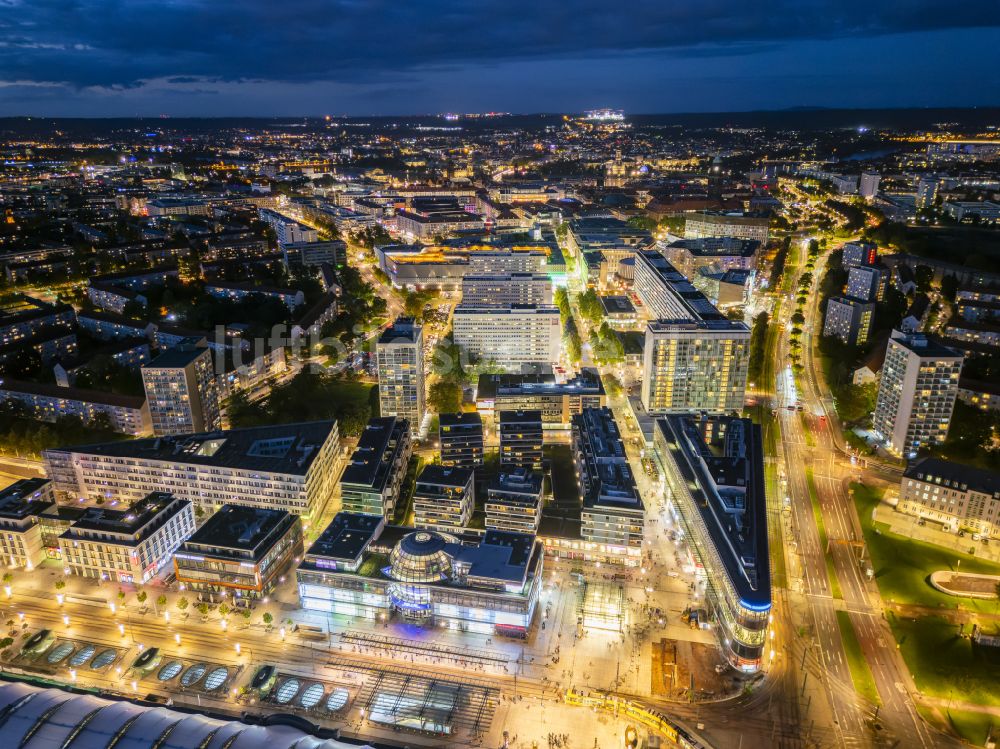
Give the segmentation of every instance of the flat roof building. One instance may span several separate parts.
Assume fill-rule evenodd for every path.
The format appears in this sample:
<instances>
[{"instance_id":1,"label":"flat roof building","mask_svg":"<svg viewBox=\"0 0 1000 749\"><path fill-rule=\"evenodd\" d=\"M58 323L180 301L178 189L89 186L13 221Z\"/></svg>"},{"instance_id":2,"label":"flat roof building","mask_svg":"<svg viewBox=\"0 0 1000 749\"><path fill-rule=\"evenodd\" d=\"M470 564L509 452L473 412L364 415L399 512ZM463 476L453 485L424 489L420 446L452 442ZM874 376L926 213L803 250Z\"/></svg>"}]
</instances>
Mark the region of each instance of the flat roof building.
<instances>
[{"instance_id":1,"label":"flat roof building","mask_svg":"<svg viewBox=\"0 0 1000 749\"><path fill-rule=\"evenodd\" d=\"M397 504L402 483L412 451L409 425L408 420L391 416L370 419L359 440L356 448L340 478L341 505L343 512L378 515L387 518L391 518Z\"/></svg>"},{"instance_id":2,"label":"flat roof building","mask_svg":"<svg viewBox=\"0 0 1000 749\"><path fill-rule=\"evenodd\" d=\"M913 459L921 448L940 444L947 438L964 359L963 355L923 335L907 335L894 330L887 344L885 360L882 369L873 421L873 432L892 454Z\"/></svg>"},{"instance_id":3,"label":"flat roof building","mask_svg":"<svg viewBox=\"0 0 1000 749\"><path fill-rule=\"evenodd\" d=\"M861 346L867 343L871 328L875 307L875 303L849 297L830 297L827 302L827 306L823 326L823 336L836 338L846 345L851 346Z\"/></svg>"},{"instance_id":4,"label":"flat roof building","mask_svg":"<svg viewBox=\"0 0 1000 749\"><path fill-rule=\"evenodd\" d=\"M188 500L207 513L225 504L238 504L267 509L283 509L303 517L304 524L321 513L332 495L340 458L339 436L336 421L313 422L256 427L172 437L143 439L45 450L43 456L46 471L56 492L71 500L141 499L151 492L167 492Z\"/></svg>"},{"instance_id":5,"label":"flat roof building","mask_svg":"<svg viewBox=\"0 0 1000 749\"><path fill-rule=\"evenodd\" d=\"M482 307L463 304L456 306L453 317L453 341L471 356L482 361L492 361L503 368L514 369L526 364L553 364L559 361L561 353L562 335L559 309L554 306L523 304L511 304L499 307Z\"/></svg>"},{"instance_id":6,"label":"flat roof building","mask_svg":"<svg viewBox=\"0 0 1000 749\"><path fill-rule=\"evenodd\" d=\"M543 429L541 412L537 410L527 410L525 411L501 411L499 417L499 442L501 463L537 469L541 469L543 462Z\"/></svg>"},{"instance_id":7,"label":"flat roof building","mask_svg":"<svg viewBox=\"0 0 1000 749\"><path fill-rule=\"evenodd\" d=\"M483 536L446 533L387 525L379 518L339 513L317 541L310 547L297 571L301 607L305 609L368 619L393 618L417 624L443 626L465 631L526 637L533 620L542 581L544 555L540 543L531 535L489 530Z\"/></svg>"},{"instance_id":8,"label":"flat roof building","mask_svg":"<svg viewBox=\"0 0 1000 749\"><path fill-rule=\"evenodd\" d=\"M425 466L417 478L413 501L414 527L434 530L459 531L470 523L474 507L473 470L466 468L445 466L430 464Z\"/></svg>"},{"instance_id":9,"label":"flat roof building","mask_svg":"<svg viewBox=\"0 0 1000 749\"><path fill-rule=\"evenodd\" d=\"M641 561L645 516L644 507L634 480L617 424L610 409L606 407L598 409L586 409L580 414L573 417L572 445L575 465L582 497L581 534L585 544L585 557L594 561L638 565Z\"/></svg>"},{"instance_id":10,"label":"flat roof building","mask_svg":"<svg viewBox=\"0 0 1000 749\"><path fill-rule=\"evenodd\" d=\"M654 433L654 454L666 483L666 499L678 510L683 523L689 553L698 566L707 586L707 597L720 645L730 664L739 671L754 672L760 669L767 640L768 620L772 606L764 474L764 458L760 427L748 419L720 416L677 415L656 419Z\"/></svg>"},{"instance_id":11,"label":"flat roof building","mask_svg":"<svg viewBox=\"0 0 1000 749\"><path fill-rule=\"evenodd\" d=\"M450 467L461 467L473 469L482 466L484 455L484 438L482 418L478 413L458 413L456 414L439 414L439 425L440 452L442 465Z\"/></svg>"},{"instance_id":12,"label":"flat roof building","mask_svg":"<svg viewBox=\"0 0 1000 749\"><path fill-rule=\"evenodd\" d=\"M46 478L20 479L0 492L0 560L10 567L18 567L30 570L39 565L46 557L40 515L54 506L51 484Z\"/></svg>"},{"instance_id":13,"label":"flat roof building","mask_svg":"<svg viewBox=\"0 0 1000 749\"><path fill-rule=\"evenodd\" d=\"M540 525L543 501L543 475L521 466L501 465L498 475L487 488L487 497L485 505L486 519L486 528L521 533L536 534Z\"/></svg>"},{"instance_id":14,"label":"flat roof building","mask_svg":"<svg viewBox=\"0 0 1000 749\"><path fill-rule=\"evenodd\" d=\"M191 341L165 351L143 367L141 372L152 423L153 434L158 437L211 431L221 426L220 406L215 376L215 366L211 350Z\"/></svg>"},{"instance_id":15,"label":"flat roof building","mask_svg":"<svg viewBox=\"0 0 1000 749\"><path fill-rule=\"evenodd\" d=\"M415 433L419 431L426 411L426 398L423 341L423 329L413 318L401 317L381 334L376 345L376 358L379 386L380 413L384 416L396 416L408 420L410 429Z\"/></svg>"},{"instance_id":16,"label":"flat roof building","mask_svg":"<svg viewBox=\"0 0 1000 749\"><path fill-rule=\"evenodd\" d=\"M164 492L153 492L123 511L92 506L61 535L60 540L64 563L72 574L123 583L144 584L155 576L182 543L195 529L193 506L191 502Z\"/></svg>"},{"instance_id":17,"label":"flat roof building","mask_svg":"<svg viewBox=\"0 0 1000 749\"><path fill-rule=\"evenodd\" d=\"M288 568L293 558L300 558L303 552L301 518L284 510L263 509L239 505L223 505L184 542L173 558L176 580L203 596L199 597L214 600L214 594L231 595L235 598L257 599L268 594Z\"/></svg>"},{"instance_id":18,"label":"flat roof building","mask_svg":"<svg viewBox=\"0 0 1000 749\"><path fill-rule=\"evenodd\" d=\"M25 407L36 420L54 422L65 416L76 416L85 424L90 424L97 419L105 418L113 430L133 437L151 433L151 419L145 398L95 390L2 378L0 382L0 401L7 400L17 401Z\"/></svg>"},{"instance_id":19,"label":"flat roof building","mask_svg":"<svg viewBox=\"0 0 1000 749\"><path fill-rule=\"evenodd\" d=\"M468 274L462 278L462 305L499 306L512 304L553 305L553 282L546 273L508 273L504 274Z\"/></svg>"},{"instance_id":20,"label":"flat roof building","mask_svg":"<svg viewBox=\"0 0 1000 749\"><path fill-rule=\"evenodd\" d=\"M598 371L592 368L582 368L575 377L563 382L557 382L553 375L485 374L479 376L477 388L477 410L481 415L492 417L505 411L516 411L537 410L542 413L543 428L568 428L573 415L589 407L600 407L606 405L606 393Z\"/></svg>"}]
</instances>

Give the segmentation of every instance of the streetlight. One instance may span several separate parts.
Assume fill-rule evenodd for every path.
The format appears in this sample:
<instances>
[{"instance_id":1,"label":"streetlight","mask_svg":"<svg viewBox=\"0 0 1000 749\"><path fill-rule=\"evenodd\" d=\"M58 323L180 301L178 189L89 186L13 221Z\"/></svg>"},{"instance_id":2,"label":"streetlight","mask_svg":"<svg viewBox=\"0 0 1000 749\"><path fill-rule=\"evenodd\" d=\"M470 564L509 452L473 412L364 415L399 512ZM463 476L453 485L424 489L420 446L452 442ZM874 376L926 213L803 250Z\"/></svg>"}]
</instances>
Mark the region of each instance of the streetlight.
<instances>
[{"instance_id":1,"label":"streetlight","mask_svg":"<svg viewBox=\"0 0 1000 749\"><path fill-rule=\"evenodd\" d=\"M175 633L175 638L174 636L175 641L179 646L181 642L181 637L180 633Z\"/></svg>"},{"instance_id":2,"label":"streetlight","mask_svg":"<svg viewBox=\"0 0 1000 749\"><path fill-rule=\"evenodd\" d=\"M116 604L112 601L113 602L109 602L109 607L112 614L113 616L116 612Z\"/></svg>"},{"instance_id":3,"label":"streetlight","mask_svg":"<svg viewBox=\"0 0 1000 749\"><path fill-rule=\"evenodd\" d=\"M4 588L6 595L9 600L12 596L12 587L9 585L5 585Z\"/></svg>"},{"instance_id":4,"label":"streetlight","mask_svg":"<svg viewBox=\"0 0 1000 749\"><path fill-rule=\"evenodd\" d=\"M62 618L63 620L64 625L68 627L70 622L70 619L68 615L64 614Z\"/></svg>"},{"instance_id":5,"label":"streetlight","mask_svg":"<svg viewBox=\"0 0 1000 749\"><path fill-rule=\"evenodd\" d=\"M124 639L125 633L125 626L123 623L119 623L118 627L121 637L123 637Z\"/></svg>"},{"instance_id":6,"label":"streetlight","mask_svg":"<svg viewBox=\"0 0 1000 749\"><path fill-rule=\"evenodd\" d=\"M170 616L169 611L164 611L164 617L166 622L169 623L170 620Z\"/></svg>"},{"instance_id":7,"label":"streetlight","mask_svg":"<svg viewBox=\"0 0 1000 749\"><path fill-rule=\"evenodd\" d=\"M241 645L239 642L235 643L235 649L238 656L241 652Z\"/></svg>"},{"instance_id":8,"label":"streetlight","mask_svg":"<svg viewBox=\"0 0 1000 749\"><path fill-rule=\"evenodd\" d=\"M57 593L56 596L58 605L62 606L64 603L64 594L60 593Z\"/></svg>"}]
</instances>

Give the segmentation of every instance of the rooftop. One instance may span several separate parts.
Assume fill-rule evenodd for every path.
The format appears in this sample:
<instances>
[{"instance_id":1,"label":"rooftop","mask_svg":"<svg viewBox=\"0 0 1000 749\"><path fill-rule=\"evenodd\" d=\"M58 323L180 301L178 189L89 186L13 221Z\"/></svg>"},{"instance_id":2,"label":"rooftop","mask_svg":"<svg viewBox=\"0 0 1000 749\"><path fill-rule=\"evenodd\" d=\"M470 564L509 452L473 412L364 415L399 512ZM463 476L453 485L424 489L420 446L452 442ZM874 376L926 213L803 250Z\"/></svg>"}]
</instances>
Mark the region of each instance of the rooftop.
<instances>
[{"instance_id":1,"label":"rooftop","mask_svg":"<svg viewBox=\"0 0 1000 749\"><path fill-rule=\"evenodd\" d=\"M318 538L307 551L307 557L326 557L353 560L357 558L373 539L378 537L384 524L384 519L380 516L343 512L339 512Z\"/></svg>"},{"instance_id":2,"label":"rooftop","mask_svg":"<svg viewBox=\"0 0 1000 749\"><path fill-rule=\"evenodd\" d=\"M348 464L341 477L341 483L375 488L380 490L387 479L392 462L392 455L386 455L394 445L398 447L402 439L408 434L409 424L407 419L391 416L371 419L362 434Z\"/></svg>"},{"instance_id":3,"label":"rooftop","mask_svg":"<svg viewBox=\"0 0 1000 749\"><path fill-rule=\"evenodd\" d=\"M241 549L254 549L277 536L276 531L283 533L295 523L296 517L283 510L257 508L240 505L225 504L210 517L186 542L184 546L197 545Z\"/></svg>"},{"instance_id":4,"label":"rooftop","mask_svg":"<svg viewBox=\"0 0 1000 749\"><path fill-rule=\"evenodd\" d=\"M176 498L168 492L152 492L125 510L107 509L103 507L88 507L83 514L64 535L71 538L77 535L78 531L95 531L132 536L137 541L143 529L158 518L162 512L173 510L170 514L175 514L185 505L190 505L189 501Z\"/></svg>"},{"instance_id":5,"label":"rooftop","mask_svg":"<svg viewBox=\"0 0 1000 749\"><path fill-rule=\"evenodd\" d=\"M62 451L97 456L131 458L303 476L307 473L322 445L336 433L336 422L332 420L265 426L194 434L152 438L60 448Z\"/></svg>"},{"instance_id":6,"label":"rooftop","mask_svg":"<svg viewBox=\"0 0 1000 749\"><path fill-rule=\"evenodd\" d=\"M904 478L919 480L965 490L970 490L1000 498L1000 474L940 458L928 457L913 463L904 471Z\"/></svg>"},{"instance_id":7,"label":"rooftop","mask_svg":"<svg viewBox=\"0 0 1000 749\"><path fill-rule=\"evenodd\" d=\"M15 380L10 378L1 378L0 383L0 391L29 394L38 396L112 406L122 408L141 409L146 399L141 396L131 396L102 391L72 387L63 387L53 384Z\"/></svg>"}]
</instances>

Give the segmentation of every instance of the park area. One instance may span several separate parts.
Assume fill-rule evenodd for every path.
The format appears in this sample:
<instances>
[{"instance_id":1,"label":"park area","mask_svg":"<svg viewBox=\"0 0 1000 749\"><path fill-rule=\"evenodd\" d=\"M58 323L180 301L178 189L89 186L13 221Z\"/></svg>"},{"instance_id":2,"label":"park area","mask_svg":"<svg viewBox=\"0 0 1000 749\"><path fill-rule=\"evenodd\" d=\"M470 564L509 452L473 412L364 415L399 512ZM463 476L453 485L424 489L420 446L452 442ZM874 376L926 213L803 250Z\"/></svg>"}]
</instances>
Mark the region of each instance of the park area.
<instances>
[{"instance_id":1,"label":"park area","mask_svg":"<svg viewBox=\"0 0 1000 749\"><path fill-rule=\"evenodd\" d=\"M891 533L885 524L873 521L873 510L882 500L883 491L859 484L853 484L853 495L879 590L887 606L887 618L903 657L918 689L927 700L921 711L928 718L947 725L975 745L982 746L991 721L1000 727L1000 716L964 709L971 706L1000 707L1000 693L997 676L1000 671L1000 649L976 645L970 638L973 623L977 623L988 634L1000 634L1000 601L950 596L932 587L928 579L934 571L947 570L986 574L1000 574L1000 566L964 553Z\"/></svg>"}]
</instances>

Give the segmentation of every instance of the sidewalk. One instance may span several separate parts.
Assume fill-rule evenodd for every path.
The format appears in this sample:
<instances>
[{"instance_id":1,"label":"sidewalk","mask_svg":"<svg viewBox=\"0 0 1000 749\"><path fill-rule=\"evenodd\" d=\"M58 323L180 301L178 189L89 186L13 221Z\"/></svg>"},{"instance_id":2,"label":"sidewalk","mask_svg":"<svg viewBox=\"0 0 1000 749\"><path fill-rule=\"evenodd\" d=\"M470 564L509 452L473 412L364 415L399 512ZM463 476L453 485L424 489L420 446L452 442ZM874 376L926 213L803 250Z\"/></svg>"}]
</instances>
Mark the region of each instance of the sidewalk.
<instances>
[{"instance_id":1,"label":"sidewalk","mask_svg":"<svg viewBox=\"0 0 1000 749\"><path fill-rule=\"evenodd\" d=\"M982 559L1000 563L1000 544L994 542L987 545L979 541L973 541L969 533L962 537L955 533L942 531L934 521L927 521L925 525L919 525L919 518L901 513L883 501L876 506L874 520L888 525L891 532L912 539L971 554Z\"/></svg>"}]
</instances>

